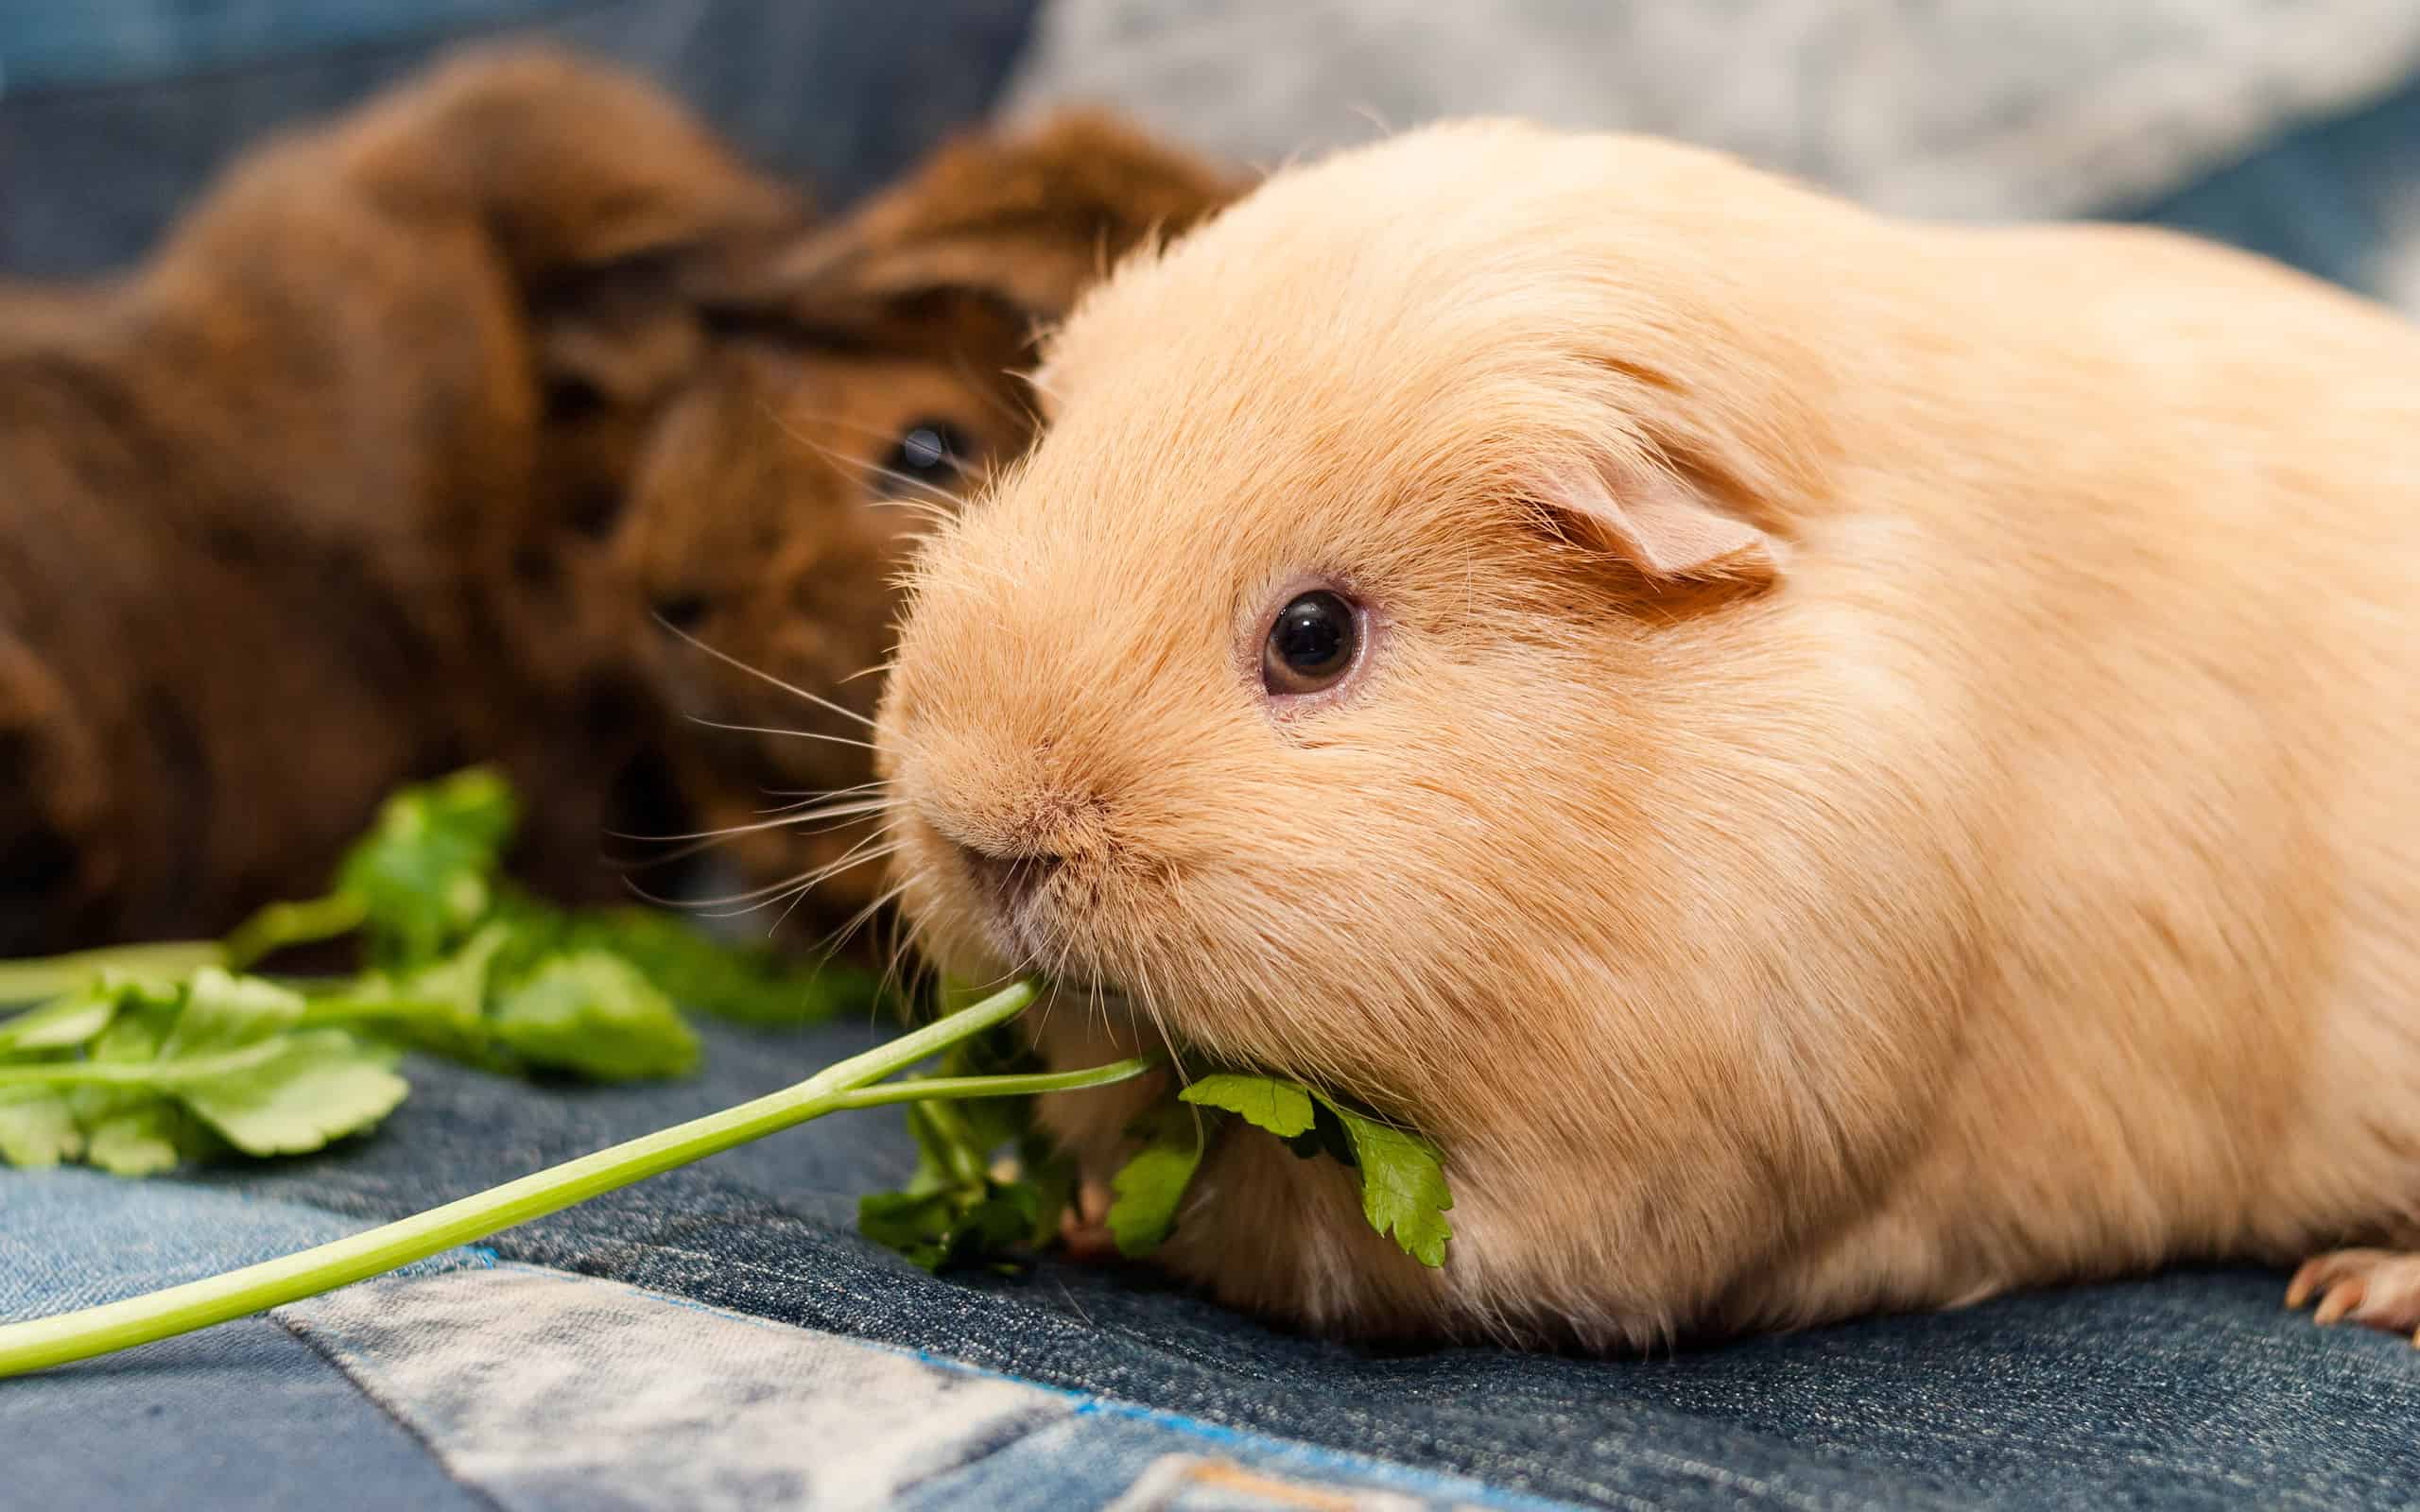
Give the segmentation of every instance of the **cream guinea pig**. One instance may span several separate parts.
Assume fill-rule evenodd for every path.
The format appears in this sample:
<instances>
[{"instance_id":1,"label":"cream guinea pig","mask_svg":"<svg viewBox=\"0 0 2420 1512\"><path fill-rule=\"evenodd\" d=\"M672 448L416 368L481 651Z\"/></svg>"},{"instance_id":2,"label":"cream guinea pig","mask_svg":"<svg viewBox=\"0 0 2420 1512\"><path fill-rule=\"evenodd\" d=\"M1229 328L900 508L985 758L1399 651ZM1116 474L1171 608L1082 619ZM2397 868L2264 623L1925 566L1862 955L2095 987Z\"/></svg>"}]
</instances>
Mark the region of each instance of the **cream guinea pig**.
<instances>
[{"instance_id":1,"label":"cream guinea pig","mask_svg":"<svg viewBox=\"0 0 2420 1512\"><path fill-rule=\"evenodd\" d=\"M2420 334L2381 309L2247 256L2139 229L1948 229L1885 219L1698 149L1478 121L1430 128L1280 174L1170 249L1128 260L1047 345L1045 438L922 550L876 734L904 909L926 958L962 978L1040 970L1057 985L1035 1032L1064 1066L1159 1043L1352 1094L1441 1144L1456 1199L1447 1263L1426 1271L1364 1224L1349 1173L1253 1136L1215 1146L1161 1258L1222 1298L1321 1332L1630 1346L1960 1301L2197 1256L2310 1262L2291 1288L2332 1317L2420 1327L2420 1261L2393 1253L2420 1193ZM1153 1088L1059 1095L1044 1115L1098 1177Z\"/></svg>"}]
</instances>

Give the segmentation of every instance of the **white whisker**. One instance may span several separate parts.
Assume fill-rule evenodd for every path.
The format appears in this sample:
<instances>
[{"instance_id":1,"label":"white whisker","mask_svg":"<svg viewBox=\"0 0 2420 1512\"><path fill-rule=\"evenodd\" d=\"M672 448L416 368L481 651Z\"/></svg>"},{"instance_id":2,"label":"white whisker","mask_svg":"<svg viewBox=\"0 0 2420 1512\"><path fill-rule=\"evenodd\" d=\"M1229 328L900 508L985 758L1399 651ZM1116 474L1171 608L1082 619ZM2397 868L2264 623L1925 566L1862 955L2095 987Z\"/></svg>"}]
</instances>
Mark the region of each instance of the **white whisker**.
<instances>
[{"instance_id":1,"label":"white whisker","mask_svg":"<svg viewBox=\"0 0 2420 1512\"><path fill-rule=\"evenodd\" d=\"M858 843L834 862L776 883L720 897L691 901L690 906L701 909L728 909L708 916L725 918L752 912L791 893L804 891L859 865L883 858L898 847L896 842L874 847L879 834Z\"/></svg>"},{"instance_id":2,"label":"white whisker","mask_svg":"<svg viewBox=\"0 0 2420 1512\"><path fill-rule=\"evenodd\" d=\"M873 721L830 700L806 691L723 652L676 626L660 614L655 617L660 626L690 645L735 668L815 705L828 710L869 729L873 728Z\"/></svg>"},{"instance_id":3,"label":"white whisker","mask_svg":"<svg viewBox=\"0 0 2420 1512\"><path fill-rule=\"evenodd\" d=\"M799 432L769 404L760 404L768 419L790 439L815 453L829 464L844 472L853 469L863 474L886 478L920 493L937 496L961 510L967 503L962 496L936 483L875 463L856 458L826 446ZM887 433L861 426L852 426L866 435L887 438ZM827 416L809 416L828 422L844 423Z\"/></svg>"},{"instance_id":4,"label":"white whisker","mask_svg":"<svg viewBox=\"0 0 2420 1512\"><path fill-rule=\"evenodd\" d=\"M851 737L786 728L739 724L721 721L697 715L689 715L690 722L705 727L732 732L755 733L821 741L845 745L867 750L875 748L871 743Z\"/></svg>"},{"instance_id":5,"label":"white whisker","mask_svg":"<svg viewBox=\"0 0 2420 1512\"><path fill-rule=\"evenodd\" d=\"M861 928L890 903L903 894L908 885L905 881L889 888L865 906L831 936L827 936L829 950L837 952Z\"/></svg>"},{"instance_id":6,"label":"white whisker","mask_svg":"<svg viewBox=\"0 0 2420 1512\"><path fill-rule=\"evenodd\" d=\"M888 799L875 799L799 813L806 805L799 805L778 811L770 817L702 832L651 835L607 831L609 837L648 844L667 844L689 841L721 839L779 828L795 827L824 818L842 818L883 811L890 806Z\"/></svg>"},{"instance_id":7,"label":"white whisker","mask_svg":"<svg viewBox=\"0 0 2420 1512\"><path fill-rule=\"evenodd\" d=\"M811 790L764 790L768 797L795 799L799 801L758 810L760 814L786 813L808 807L820 801L836 800L877 792L890 785L886 778L874 780L842 788Z\"/></svg>"}]
</instances>

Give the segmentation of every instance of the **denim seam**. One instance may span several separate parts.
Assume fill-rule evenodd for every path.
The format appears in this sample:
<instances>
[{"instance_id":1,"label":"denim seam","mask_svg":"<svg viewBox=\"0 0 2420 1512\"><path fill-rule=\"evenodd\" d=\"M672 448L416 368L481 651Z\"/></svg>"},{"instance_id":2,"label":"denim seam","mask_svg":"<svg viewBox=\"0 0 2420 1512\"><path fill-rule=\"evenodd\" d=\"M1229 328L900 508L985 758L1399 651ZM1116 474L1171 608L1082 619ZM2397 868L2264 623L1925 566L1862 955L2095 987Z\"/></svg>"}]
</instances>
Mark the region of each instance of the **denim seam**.
<instances>
[{"instance_id":1,"label":"denim seam","mask_svg":"<svg viewBox=\"0 0 2420 1512\"><path fill-rule=\"evenodd\" d=\"M305 1322L282 1308L270 1311L268 1317L336 1370L431 1460L449 1482L490 1512L510 1512L507 1505L477 1485L464 1479L421 1428L373 1387L347 1362L331 1332ZM436 1278L410 1278L415 1280Z\"/></svg>"},{"instance_id":2,"label":"denim seam","mask_svg":"<svg viewBox=\"0 0 2420 1512\"><path fill-rule=\"evenodd\" d=\"M481 1268L507 1269L536 1276L565 1276L611 1287L664 1305L769 1332L818 1333L957 1375L1023 1386L1069 1404L1070 1415L1029 1426L950 1465L928 1470L896 1488L903 1493L963 1471L1047 1431L1082 1417L1100 1416L1147 1422L1212 1446L1252 1441L1292 1451L1321 1469L1340 1475L1374 1469L1393 1471L1411 1481L1459 1479L1480 1486L1487 1492L1547 1505L1572 1505L1567 1499L1501 1486L1476 1475L1437 1470L1371 1454L1340 1450L1259 1429L1236 1428L1076 1388L1060 1386L936 1354L931 1351L747 1314L619 1280L531 1262L502 1260ZM342 1330L271 1314L354 1380L354 1384L376 1400L376 1392L355 1377L330 1343ZM1639 1512L1668 1512L1665 1504L1630 1492L1614 1492L1599 1498ZM1766 1490L1739 1477L1706 1467L1717 1481L1735 1489ZM382 1400L379 1404L443 1464L442 1454ZM432 1276L406 1278L414 1281L439 1280ZM1824 1512L1821 1503L1804 1503L1806 1507Z\"/></svg>"},{"instance_id":3,"label":"denim seam","mask_svg":"<svg viewBox=\"0 0 2420 1512\"><path fill-rule=\"evenodd\" d=\"M1806 1495L1651 1448L1639 1447L1629 1452L1632 1457L1765 1504L1790 1508L1794 1512L1832 1512L1841 1503ZM516 1261L541 1269L566 1268L596 1263L603 1249L640 1250L726 1266L736 1266L794 1283L807 1280L791 1271L645 1240L624 1239L606 1246L574 1249L569 1266L554 1267L541 1262ZM1257 1435L1325 1454L1349 1453L1307 1440L1289 1439L1262 1428L1234 1427L1175 1414L1138 1403L1117 1403L1135 1412L1159 1415L1171 1425L1211 1438L1219 1433ZM1114 1400L1077 1388L1058 1385L852 1333L847 1336L874 1347L912 1353L930 1363L1026 1384L1076 1398L1107 1402ZM1654 1512L1660 1512L1659 1504L1592 1483L1591 1495L1600 1501L1622 1496ZM1435 1443L1449 1452L1467 1458L1483 1453L1483 1447L1440 1436ZM1466 1476L1492 1489L1512 1492L1478 1474ZM1436 1473L1391 1460L1379 1462L1414 1473ZM838 1295L853 1299L867 1299L846 1286L835 1286ZM1545 1500L1568 1500L1548 1493L1516 1492ZM594 1277L642 1291L648 1290L611 1277ZM1857 1504L1880 1509L1885 1504L1869 1499Z\"/></svg>"},{"instance_id":4,"label":"denim seam","mask_svg":"<svg viewBox=\"0 0 2420 1512\"><path fill-rule=\"evenodd\" d=\"M1897 1504L1869 1496L1850 1502L1772 1485L1735 1471L1648 1446L1634 1445L1624 1450L1625 1458L1686 1476L1704 1485L1795 1512L1831 1512L1844 1505L1889 1512ZM736 1266L795 1284L804 1282L821 1285L838 1297L872 1304L878 1299L862 1290L824 1278L646 1239L619 1238L599 1245L566 1246L569 1260L562 1268L605 1264L634 1252L646 1252L722 1266ZM2123 1456L2128 1463L2200 1481L2215 1489L2237 1495L2254 1491L2319 1512L2335 1504L2316 1491L2268 1486L2219 1467L2169 1462L2130 1451ZM1087 1395L1081 1388L1054 1385L992 1367L933 1356L932 1362L1081 1397ZM1228 1429L1201 1418L1204 1427L1230 1432L1259 1435L1327 1452L1346 1452L1256 1427ZM1439 1448L1466 1459L1484 1453L1487 1446L1442 1436L1434 1440ZM1576 1484L1585 1484L1591 1499L1609 1500L1627 1495L1582 1473L1569 1477ZM845 1335L885 1349L908 1349L923 1357L925 1351L852 1333ZM1927 1486L1933 1498L1965 1496L1966 1488ZM1179 1349L1168 1351L1204 1368L1221 1368L1214 1363L1194 1359ZM1512 1490L1474 1473L1468 1477L1496 1489ZM1565 1500L1569 1493L1524 1493ZM1933 1433L1936 1440L1956 1442L1956 1435ZM1137 1403L1134 1411L1165 1412Z\"/></svg>"}]
</instances>

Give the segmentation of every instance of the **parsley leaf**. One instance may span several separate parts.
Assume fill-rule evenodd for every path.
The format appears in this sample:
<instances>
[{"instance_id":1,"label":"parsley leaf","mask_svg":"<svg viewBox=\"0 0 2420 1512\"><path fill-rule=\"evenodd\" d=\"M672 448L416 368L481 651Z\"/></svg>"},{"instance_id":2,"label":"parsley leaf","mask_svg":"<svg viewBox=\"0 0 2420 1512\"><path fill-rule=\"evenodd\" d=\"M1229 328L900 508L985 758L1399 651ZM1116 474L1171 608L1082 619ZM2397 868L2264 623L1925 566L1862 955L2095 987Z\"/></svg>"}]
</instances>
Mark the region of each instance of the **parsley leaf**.
<instances>
[{"instance_id":1,"label":"parsley leaf","mask_svg":"<svg viewBox=\"0 0 2420 1512\"><path fill-rule=\"evenodd\" d=\"M89 988L64 996L0 1022L0 1056L80 1047L106 1030L119 1006L119 993L111 986L99 983Z\"/></svg>"},{"instance_id":2,"label":"parsley leaf","mask_svg":"<svg viewBox=\"0 0 2420 1512\"><path fill-rule=\"evenodd\" d=\"M657 908L629 907L568 915L563 948L599 950L622 957L640 969L665 994L683 1007L740 1023L782 1027L826 1022L842 1015L870 1012L879 996L880 978L873 972L832 961L811 970L771 950L716 939L685 919Z\"/></svg>"},{"instance_id":3,"label":"parsley leaf","mask_svg":"<svg viewBox=\"0 0 2420 1512\"><path fill-rule=\"evenodd\" d=\"M1107 1226L1120 1254L1134 1259L1156 1250L1173 1229L1184 1195L1204 1154L1209 1137L1205 1116L1184 1106L1170 1104L1153 1109L1137 1122L1133 1131L1143 1139L1141 1148L1117 1170L1111 1184L1115 1198L1107 1216Z\"/></svg>"},{"instance_id":4,"label":"parsley leaf","mask_svg":"<svg viewBox=\"0 0 2420 1512\"><path fill-rule=\"evenodd\" d=\"M303 1153L378 1122L402 1100L408 1087L392 1070L394 1056L337 1029L297 1029L308 1007L301 994L258 978L234 976L216 967L197 972L152 1064L176 1099L236 1148L252 1155Z\"/></svg>"},{"instance_id":5,"label":"parsley leaf","mask_svg":"<svg viewBox=\"0 0 2420 1512\"><path fill-rule=\"evenodd\" d=\"M304 1153L376 1124L406 1096L408 1086L393 1070L394 1053L366 1043L340 1030L308 1030L267 1040L268 1052L252 1064L174 1086L178 1099L237 1149L255 1156Z\"/></svg>"},{"instance_id":6,"label":"parsley leaf","mask_svg":"<svg viewBox=\"0 0 2420 1512\"><path fill-rule=\"evenodd\" d=\"M908 1124L919 1148L919 1166L904 1190L861 1196L858 1211L859 1232L931 1272L976 1262L1011 1270L1011 1256L1043 1244L1056 1228L1065 1189L1046 1179L1028 1179L989 1160L1002 1122L988 1113L991 1102L969 1104L908 1103Z\"/></svg>"},{"instance_id":7,"label":"parsley leaf","mask_svg":"<svg viewBox=\"0 0 2420 1512\"><path fill-rule=\"evenodd\" d=\"M1351 1143L1361 1178L1364 1215L1376 1232L1392 1236L1404 1250L1430 1269L1442 1267L1452 1229L1443 1214L1453 1206L1438 1147L1421 1136L1341 1106L1319 1094L1320 1108L1340 1122Z\"/></svg>"},{"instance_id":8,"label":"parsley leaf","mask_svg":"<svg viewBox=\"0 0 2420 1512\"><path fill-rule=\"evenodd\" d=\"M548 958L524 982L501 996L489 1022L497 1040L520 1058L533 1065L571 1071L599 1081L618 1081L689 1074L700 1057L700 1040L666 997L636 966L612 954L591 950Z\"/></svg>"},{"instance_id":9,"label":"parsley leaf","mask_svg":"<svg viewBox=\"0 0 2420 1512\"><path fill-rule=\"evenodd\" d=\"M176 1164L182 1152L199 1143L199 1132L165 1091L151 1086L107 1084L72 1086L63 1096L78 1124L80 1151L88 1161L119 1175L154 1175ZM117 981L95 989L110 992L115 1008L110 1025L85 1047L85 1063L107 1066L134 1066L155 1061L182 1004L183 991Z\"/></svg>"},{"instance_id":10,"label":"parsley leaf","mask_svg":"<svg viewBox=\"0 0 2420 1512\"><path fill-rule=\"evenodd\" d=\"M436 782L406 789L387 799L372 829L339 863L337 894L358 901L374 961L389 967L408 967L431 962L475 925L493 902L495 874L518 819L518 803L504 779L493 770L475 767Z\"/></svg>"},{"instance_id":11,"label":"parsley leaf","mask_svg":"<svg viewBox=\"0 0 2420 1512\"><path fill-rule=\"evenodd\" d=\"M1075 1184L1074 1165L1034 1125L1032 1098L1001 1096L957 1102L913 1102L905 1110L920 1156L917 1168L903 1190L862 1196L857 1216L860 1232L928 1271L979 1264L1003 1272L1015 1270L1021 1258L1055 1238ZM1040 1057L1005 1023L957 1041L942 1056L935 1074L941 1077L1019 1076L1041 1071ZM981 995L955 986L942 988L944 1009L966 1006Z\"/></svg>"},{"instance_id":12,"label":"parsley leaf","mask_svg":"<svg viewBox=\"0 0 2420 1512\"><path fill-rule=\"evenodd\" d=\"M147 1177L170 1171L200 1143L196 1132L172 1102L153 1099L98 1120L84 1140L84 1158L89 1163L117 1176Z\"/></svg>"},{"instance_id":13,"label":"parsley leaf","mask_svg":"<svg viewBox=\"0 0 2420 1512\"><path fill-rule=\"evenodd\" d=\"M108 1169L133 1176L165 1170L202 1145L205 1128L249 1155L298 1154L377 1123L408 1090L391 1069L392 1055L337 1029L301 1027L308 1004L300 994L272 983L207 967L173 992L128 982L94 992L114 996L107 1024L74 1058L11 1059L0 1067L0 1097L8 1131L0 1151L12 1164L41 1164L78 1154Z\"/></svg>"},{"instance_id":14,"label":"parsley leaf","mask_svg":"<svg viewBox=\"0 0 2420 1512\"><path fill-rule=\"evenodd\" d=\"M0 1087L0 1160L13 1166L35 1168L53 1166L84 1153L84 1138L66 1097L56 1089L35 1086Z\"/></svg>"},{"instance_id":15,"label":"parsley leaf","mask_svg":"<svg viewBox=\"0 0 2420 1512\"><path fill-rule=\"evenodd\" d=\"M375 1124L406 1092L389 1043L422 1049L505 1074L555 1071L608 1082L694 1071L701 1043L675 1003L758 1024L800 1024L873 1006L879 982L870 973L840 968L813 972L769 950L728 947L678 917L637 906L580 913L556 908L514 887L501 872L519 816L514 793L496 771L476 767L391 794L370 830L346 852L325 897L268 904L223 941L136 945L0 966L0 996L51 1000L0 1021L0 1161L42 1165L77 1158L130 1174L150 1174L223 1143L249 1154L295 1153ZM352 936L366 971L293 987L237 972L282 949ZM950 1223L1005 1231L1009 1208L1055 1227L1064 1190L1022 1177L1006 1209L973 1211L1000 1194L959 1188ZM983 1114L978 1136L991 1144L1020 1144L1027 1131L1016 1118Z\"/></svg>"},{"instance_id":16,"label":"parsley leaf","mask_svg":"<svg viewBox=\"0 0 2420 1512\"><path fill-rule=\"evenodd\" d=\"M1200 1076L1180 1093L1181 1102L1232 1113L1284 1141L1300 1159L1327 1155L1356 1172L1362 1194L1364 1216L1375 1232L1392 1237L1409 1255L1430 1269L1442 1266L1452 1228L1443 1215L1452 1206L1440 1151L1425 1138L1292 1082L1251 1074L1220 1073ZM1131 1257L1148 1253L1165 1240L1202 1152L1197 1145L1180 1161L1170 1123L1162 1115L1151 1139L1116 1175L1112 1184L1119 1198L1109 1218L1121 1252Z\"/></svg>"},{"instance_id":17,"label":"parsley leaf","mask_svg":"<svg viewBox=\"0 0 2420 1512\"><path fill-rule=\"evenodd\" d=\"M1184 1102L1233 1112L1269 1132L1288 1141L1311 1132L1317 1112L1311 1095L1299 1086L1262 1076L1222 1073L1199 1077L1179 1095Z\"/></svg>"}]
</instances>

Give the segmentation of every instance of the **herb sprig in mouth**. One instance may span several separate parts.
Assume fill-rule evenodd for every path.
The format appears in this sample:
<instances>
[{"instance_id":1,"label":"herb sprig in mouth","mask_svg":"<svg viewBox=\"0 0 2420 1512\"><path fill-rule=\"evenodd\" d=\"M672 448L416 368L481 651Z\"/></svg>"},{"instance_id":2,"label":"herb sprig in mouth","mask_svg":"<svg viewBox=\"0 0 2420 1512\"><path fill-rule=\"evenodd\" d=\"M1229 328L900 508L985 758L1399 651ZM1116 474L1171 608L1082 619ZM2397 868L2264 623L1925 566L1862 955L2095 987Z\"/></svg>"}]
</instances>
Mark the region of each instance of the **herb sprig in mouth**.
<instances>
[{"instance_id":1,"label":"herb sprig in mouth","mask_svg":"<svg viewBox=\"0 0 2420 1512\"><path fill-rule=\"evenodd\" d=\"M1427 1268L1441 1268L1452 1231L1445 1214L1453 1207L1440 1150L1426 1138L1337 1097L1277 1075L1228 1071L1194 1074L1138 1117L1128 1128L1135 1147L1113 1177L1106 1226L1120 1255L1145 1258L1164 1245L1179 1224L1191 1185L1212 1149L1222 1140L1272 1135L1299 1159L1332 1159L1354 1174L1369 1225ZM1035 1125L1032 1100L1025 1097L964 1108L911 1104L907 1119L920 1154L917 1168L905 1187L860 1199L860 1232L931 1271L975 1266L1011 1271L1059 1232L1079 1186L1071 1163ZM1008 1023L952 1047L939 1074L1038 1074L1043 1064Z\"/></svg>"}]
</instances>

